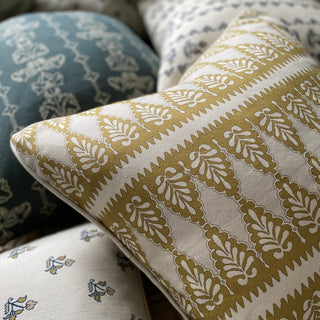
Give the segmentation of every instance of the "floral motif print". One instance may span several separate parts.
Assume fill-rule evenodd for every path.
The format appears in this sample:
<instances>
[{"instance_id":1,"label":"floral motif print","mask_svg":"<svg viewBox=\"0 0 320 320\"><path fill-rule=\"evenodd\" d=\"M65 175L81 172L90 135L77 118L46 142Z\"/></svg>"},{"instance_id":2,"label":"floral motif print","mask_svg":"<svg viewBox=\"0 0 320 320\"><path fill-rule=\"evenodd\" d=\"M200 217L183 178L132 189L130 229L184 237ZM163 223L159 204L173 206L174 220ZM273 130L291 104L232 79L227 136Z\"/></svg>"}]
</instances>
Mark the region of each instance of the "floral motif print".
<instances>
[{"instance_id":1,"label":"floral motif print","mask_svg":"<svg viewBox=\"0 0 320 320\"><path fill-rule=\"evenodd\" d=\"M49 272L53 275L57 274L57 270L60 269L65 266L69 267L72 266L75 261L75 260L70 259L66 259L66 256L60 256L56 258L55 258L51 256L46 262L46 268L48 268L44 271Z\"/></svg>"},{"instance_id":2,"label":"floral motif print","mask_svg":"<svg viewBox=\"0 0 320 320\"><path fill-rule=\"evenodd\" d=\"M135 315L132 314L130 320L143 320L139 318L140 319L136 319Z\"/></svg>"},{"instance_id":3,"label":"floral motif print","mask_svg":"<svg viewBox=\"0 0 320 320\"><path fill-rule=\"evenodd\" d=\"M315 291L313 294L312 299L308 300L305 301L303 307L304 312L305 312L303 316L303 320L310 320L314 319L315 320L320 319L320 291Z\"/></svg>"},{"instance_id":4,"label":"floral motif print","mask_svg":"<svg viewBox=\"0 0 320 320\"><path fill-rule=\"evenodd\" d=\"M7 257L9 258L16 259L19 255L28 251L31 251L35 249L37 247L33 246L27 245L22 247L16 248L10 252L9 256Z\"/></svg>"},{"instance_id":5,"label":"floral motif print","mask_svg":"<svg viewBox=\"0 0 320 320\"><path fill-rule=\"evenodd\" d=\"M112 288L108 286L106 288L102 288L106 286L106 281L101 281L97 282L96 283L94 279L90 279L89 284L88 282L89 295L87 296L92 297L93 297L95 301L100 302L101 302L101 296L104 296L106 293L111 296L112 295L115 293L115 289Z\"/></svg>"},{"instance_id":6,"label":"floral motif print","mask_svg":"<svg viewBox=\"0 0 320 320\"><path fill-rule=\"evenodd\" d=\"M86 242L90 242L91 239L97 237L103 237L104 235L104 233L96 229L90 229L92 230L83 229L85 230L81 231L80 238L80 240L84 240Z\"/></svg>"},{"instance_id":7,"label":"floral motif print","mask_svg":"<svg viewBox=\"0 0 320 320\"><path fill-rule=\"evenodd\" d=\"M126 268L130 267L132 269L134 268L133 264L131 262L123 253L119 251L116 255L117 261L117 266L118 264L125 273L126 269Z\"/></svg>"},{"instance_id":8,"label":"floral motif print","mask_svg":"<svg viewBox=\"0 0 320 320\"><path fill-rule=\"evenodd\" d=\"M23 296L25 297L20 297L16 300L14 302L14 298L10 297L5 305L5 316L2 318L5 320L9 319L10 320L15 320L19 314L21 314L24 310L28 310L28 311L33 309L37 303L37 301L31 300L26 301L27 299L27 295Z\"/></svg>"}]
</instances>

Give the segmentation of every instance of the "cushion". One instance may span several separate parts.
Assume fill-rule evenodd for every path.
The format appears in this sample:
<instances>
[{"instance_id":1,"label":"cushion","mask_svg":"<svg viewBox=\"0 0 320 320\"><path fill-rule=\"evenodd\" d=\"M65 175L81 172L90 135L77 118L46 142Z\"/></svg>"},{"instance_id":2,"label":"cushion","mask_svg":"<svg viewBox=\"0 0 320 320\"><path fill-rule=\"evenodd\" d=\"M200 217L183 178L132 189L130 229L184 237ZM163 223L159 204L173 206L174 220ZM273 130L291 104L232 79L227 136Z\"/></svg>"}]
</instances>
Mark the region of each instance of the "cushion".
<instances>
[{"instance_id":1,"label":"cushion","mask_svg":"<svg viewBox=\"0 0 320 320\"><path fill-rule=\"evenodd\" d=\"M0 244L4 243L15 236L37 226L49 216L62 211L62 204L29 176L17 162L10 149L10 136L31 123L45 119L68 115L96 106L153 92L155 88L158 60L154 53L122 23L103 15L80 12L29 14L6 20L0 24L0 143L1 152L0 173Z\"/></svg>"},{"instance_id":2,"label":"cushion","mask_svg":"<svg viewBox=\"0 0 320 320\"><path fill-rule=\"evenodd\" d=\"M33 10L38 11L46 11L79 10L90 11L108 15L109 16L116 18L120 20L126 24L132 29L140 36L145 36L145 31L142 20L139 15L135 1L127 0L89 0L91 1L83 0L33 0L34 4Z\"/></svg>"},{"instance_id":3,"label":"cushion","mask_svg":"<svg viewBox=\"0 0 320 320\"><path fill-rule=\"evenodd\" d=\"M98 108L73 116L34 124L12 137L12 149L25 168L47 187L89 219L107 230L117 244L130 250L131 258L161 289L186 319L300 319L314 313L319 296L320 275L319 228L320 121L319 116L320 68L278 20L249 11L236 19L218 41L209 48L185 75L180 84L163 92Z\"/></svg>"},{"instance_id":4,"label":"cushion","mask_svg":"<svg viewBox=\"0 0 320 320\"><path fill-rule=\"evenodd\" d=\"M203 0L196 1L189 0L140 0L139 5L141 13L152 42L161 58L161 63L159 71L158 90L163 90L177 84L184 73L208 47L219 37L233 17L246 9L254 9L279 18L285 23L313 57L320 61L320 3L316 0Z\"/></svg>"},{"instance_id":5,"label":"cushion","mask_svg":"<svg viewBox=\"0 0 320 320\"><path fill-rule=\"evenodd\" d=\"M139 272L119 250L110 239L90 223L87 223L34 241L0 255L0 277L1 289L0 293L1 319L33 319L104 319L115 320L148 319L148 311L144 303L144 294L140 279Z\"/></svg>"},{"instance_id":6,"label":"cushion","mask_svg":"<svg viewBox=\"0 0 320 320\"><path fill-rule=\"evenodd\" d=\"M27 12L31 9L33 4L33 0L26 0L22 1L18 0L12 0L10 1L1 1L0 12L0 21L8 18L15 15Z\"/></svg>"}]
</instances>

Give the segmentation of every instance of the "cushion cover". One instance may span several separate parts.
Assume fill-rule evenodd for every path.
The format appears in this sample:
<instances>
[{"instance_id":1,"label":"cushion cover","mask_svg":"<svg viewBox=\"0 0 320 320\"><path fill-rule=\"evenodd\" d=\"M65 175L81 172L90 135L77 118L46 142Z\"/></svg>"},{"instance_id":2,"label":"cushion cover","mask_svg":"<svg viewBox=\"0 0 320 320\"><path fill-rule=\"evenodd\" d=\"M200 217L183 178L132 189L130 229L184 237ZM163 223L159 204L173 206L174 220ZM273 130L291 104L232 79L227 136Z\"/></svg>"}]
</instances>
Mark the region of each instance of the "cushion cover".
<instances>
[{"instance_id":1,"label":"cushion cover","mask_svg":"<svg viewBox=\"0 0 320 320\"><path fill-rule=\"evenodd\" d=\"M1 1L0 10L0 21L8 18L12 16L27 12L31 9L33 4L33 0L26 0L22 1L18 0L12 0L10 1Z\"/></svg>"},{"instance_id":2,"label":"cushion cover","mask_svg":"<svg viewBox=\"0 0 320 320\"><path fill-rule=\"evenodd\" d=\"M119 246L124 246L135 263L157 284L186 319L310 319L317 313L320 279L320 220L319 216L320 132L319 106L320 102L320 68L278 20L249 11L236 19L222 36L188 71L180 84L163 92L98 108L76 115L34 124L13 136L12 147L19 160L42 183L89 219L106 228Z\"/></svg>"},{"instance_id":3,"label":"cushion cover","mask_svg":"<svg viewBox=\"0 0 320 320\"><path fill-rule=\"evenodd\" d=\"M232 19L244 9L254 9L281 19L289 27L291 32L299 39L310 54L320 61L320 3L316 0L196 0L139 0L140 10L152 42L161 57L161 65L159 70L158 91L163 90L177 84L185 71L221 34Z\"/></svg>"},{"instance_id":4,"label":"cushion cover","mask_svg":"<svg viewBox=\"0 0 320 320\"><path fill-rule=\"evenodd\" d=\"M51 235L6 252L0 254L0 278L1 288L0 293L1 319L33 319L90 319L129 320L148 319L148 312L144 304L144 293L140 282L139 271L123 255L110 239L89 222L62 232Z\"/></svg>"},{"instance_id":5,"label":"cushion cover","mask_svg":"<svg viewBox=\"0 0 320 320\"><path fill-rule=\"evenodd\" d=\"M91 13L77 12L61 13L28 14L7 20L0 24L0 143L1 152L0 173L0 244L4 243L15 236L37 226L49 216L62 211L61 203L30 177L17 162L10 149L10 136L24 127L34 122L72 114L92 107L149 93L154 91L158 62L153 52L122 23L106 16Z\"/></svg>"},{"instance_id":6,"label":"cushion cover","mask_svg":"<svg viewBox=\"0 0 320 320\"><path fill-rule=\"evenodd\" d=\"M141 36L145 36L145 30L141 19L137 10L136 1L128 0L65 0L33 0L34 5L33 10L38 11L52 11L75 10L79 10L90 11L107 15L118 19L125 23L139 35Z\"/></svg>"}]
</instances>

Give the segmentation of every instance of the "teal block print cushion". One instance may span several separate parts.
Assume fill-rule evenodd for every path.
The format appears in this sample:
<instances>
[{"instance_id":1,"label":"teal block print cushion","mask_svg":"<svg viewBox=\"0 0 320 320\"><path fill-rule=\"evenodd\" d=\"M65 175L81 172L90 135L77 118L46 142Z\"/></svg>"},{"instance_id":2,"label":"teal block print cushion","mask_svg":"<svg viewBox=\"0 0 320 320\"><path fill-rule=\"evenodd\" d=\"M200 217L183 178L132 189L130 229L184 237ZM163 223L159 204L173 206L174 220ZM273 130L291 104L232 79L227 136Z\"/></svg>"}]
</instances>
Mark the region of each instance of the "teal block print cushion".
<instances>
[{"instance_id":1,"label":"teal block print cushion","mask_svg":"<svg viewBox=\"0 0 320 320\"><path fill-rule=\"evenodd\" d=\"M59 211L65 213L63 218L71 220L78 216L30 177L14 157L10 149L9 142L11 135L30 124L39 121L72 114L94 107L153 92L158 68L158 60L152 50L148 47L121 22L103 15L83 12L66 12L62 13L48 13L26 14L5 21L0 24L0 157L0 244L3 244L15 236L39 226ZM84 150L89 156L91 150Z\"/></svg>"}]
</instances>

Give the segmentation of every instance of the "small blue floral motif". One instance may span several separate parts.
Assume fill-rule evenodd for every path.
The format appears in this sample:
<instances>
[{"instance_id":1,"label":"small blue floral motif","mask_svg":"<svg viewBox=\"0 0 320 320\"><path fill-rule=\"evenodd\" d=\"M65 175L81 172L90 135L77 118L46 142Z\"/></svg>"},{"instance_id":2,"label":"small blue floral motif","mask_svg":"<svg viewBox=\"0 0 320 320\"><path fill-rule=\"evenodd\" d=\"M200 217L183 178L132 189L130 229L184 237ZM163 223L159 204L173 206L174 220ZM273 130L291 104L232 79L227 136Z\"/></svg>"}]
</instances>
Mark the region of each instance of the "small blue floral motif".
<instances>
[{"instance_id":1,"label":"small blue floral motif","mask_svg":"<svg viewBox=\"0 0 320 320\"><path fill-rule=\"evenodd\" d=\"M129 268L134 269L134 267L130 260L122 253L120 251L116 253L117 261L117 265L119 265L121 267L122 271L126 271L126 268L131 267Z\"/></svg>"},{"instance_id":2,"label":"small blue floral motif","mask_svg":"<svg viewBox=\"0 0 320 320\"><path fill-rule=\"evenodd\" d=\"M16 248L10 252L9 256L7 257L9 258L16 259L19 255L28 251L31 251L35 249L37 247L33 246L27 245L22 247Z\"/></svg>"},{"instance_id":3,"label":"small blue floral motif","mask_svg":"<svg viewBox=\"0 0 320 320\"><path fill-rule=\"evenodd\" d=\"M89 293L91 293L87 295L90 297L93 297L97 302L101 302L101 296L103 296L107 293L109 295L113 295L115 292L116 291L112 288L110 287L102 288L106 286L106 281L100 281L96 283L94 279L91 279L89 283L88 284Z\"/></svg>"},{"instance_id":4,"label":"small blue floral motif","mask_svg":"<svg viewBox=\"0 0 320 320\"><path fill-rule=\"evenodd\" d=\"M139 318L140 319L136 319L135 315L132 314L130 320L143 320Z\"/></svg>"},{"instance_id":5,"label":"small blue floral motif","mask_svg":"<svg viewBox=\"0 0 320 320\"><path fill-rule=\"evenodd\" d=\"M5 305L5 315L2 320L15 320L19 314L20 314L25 310L32 310L35 306L37 303L37 301L31 300L26 301L27 299L27 295L23 296L25 297L19 297L17 300L13 301L14 300L11 296Z\"/></svg>"},{"instance_id":6,"label":"small blue floral motif","mask_svg":"<svg viewBox=\"0 0 320 320\"><path fill-rule=\"evenodd\" d=\"M46 262L46 268L48 268L44 271L49 272L53 275L57 274L57 270L60 269L65 266L69 267L72 266L75 261L75 260L70 259L66 259L66 256L60 256L56 258L55 258L51 256Z\"/></svg>"},{"instance_id":7,"label":"small blue floral motif","mask_svg":"<svg viewBox=\"0 0 320 320\"><path fill-rule=\"evenodd\" d=\"M103 237L104 235L104 233L96 229L93 229L89 230L85 229L81 232L80 236L80 240L84 240L86 242L90 242L91 239L95 237Z\"/></svg>"}]
</instances>

